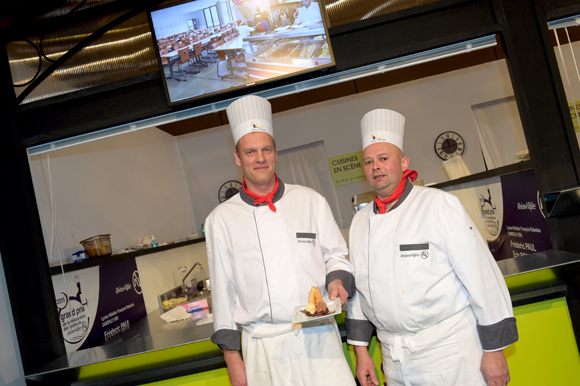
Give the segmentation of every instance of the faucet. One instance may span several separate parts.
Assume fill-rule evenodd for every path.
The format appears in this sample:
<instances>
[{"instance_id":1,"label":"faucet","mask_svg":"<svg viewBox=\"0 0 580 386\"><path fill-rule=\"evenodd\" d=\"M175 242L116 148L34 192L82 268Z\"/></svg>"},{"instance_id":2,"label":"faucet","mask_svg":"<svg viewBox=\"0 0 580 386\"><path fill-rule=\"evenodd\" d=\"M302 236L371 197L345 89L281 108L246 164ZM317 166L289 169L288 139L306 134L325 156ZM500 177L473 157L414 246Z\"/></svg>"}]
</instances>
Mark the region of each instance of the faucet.
<instances>
[{"instance_id":1,"label":"faucet","mask_svg":"<svg viewBox=\"0 0 580 386\"><path fill-rule=\"evenodd\" d=\"M190 288L189 288L185 282L186 279L196 266L199 266L203 271L203 267L201 263L197 262L193 265L193 266L185 275L182 280L182 285L181 285L183 293L184 294L187 296L188 293Z\"/></svg>"}]
</instances>

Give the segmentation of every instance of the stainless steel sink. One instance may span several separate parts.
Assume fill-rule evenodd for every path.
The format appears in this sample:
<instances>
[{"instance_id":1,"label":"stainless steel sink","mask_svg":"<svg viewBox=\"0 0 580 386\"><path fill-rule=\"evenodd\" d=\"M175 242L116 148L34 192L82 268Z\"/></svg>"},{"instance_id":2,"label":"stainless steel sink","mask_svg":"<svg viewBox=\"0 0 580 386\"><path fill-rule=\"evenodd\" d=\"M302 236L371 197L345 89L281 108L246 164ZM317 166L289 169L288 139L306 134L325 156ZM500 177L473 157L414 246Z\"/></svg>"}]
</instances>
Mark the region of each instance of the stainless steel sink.
<instances>
[{"instance_id":1,"label":"stainless steel sink","mask_svg":"<svg viewBox=\"0 0 580 386\"><path fill-rule=\"evenodd\" d=\"M197 300L201 300L201 299L210 297L211 295L211 291L209 290L200 290L191 295L191 299Z\"/></svg>"},{"instance_id":2,"label":"stainless steel sink","mask_svg":"<svg viewBox=\"0 0 580 386\"><path fill-rule=\"evenodd\" d=\"M179 267L178 271L185 274L182 280L182 285L179 286L158 296L159 306L162 314L174 308L178 305L183 303L201 300L204 298L209 298L208 303L211 304L210 280L206 279L198 285L197 280L193 278L190 282L190 286L186 283L186 279L196 266L203 270L202 263L196 262L188 271L186 266Z\"/></svg>"}]
</instances>

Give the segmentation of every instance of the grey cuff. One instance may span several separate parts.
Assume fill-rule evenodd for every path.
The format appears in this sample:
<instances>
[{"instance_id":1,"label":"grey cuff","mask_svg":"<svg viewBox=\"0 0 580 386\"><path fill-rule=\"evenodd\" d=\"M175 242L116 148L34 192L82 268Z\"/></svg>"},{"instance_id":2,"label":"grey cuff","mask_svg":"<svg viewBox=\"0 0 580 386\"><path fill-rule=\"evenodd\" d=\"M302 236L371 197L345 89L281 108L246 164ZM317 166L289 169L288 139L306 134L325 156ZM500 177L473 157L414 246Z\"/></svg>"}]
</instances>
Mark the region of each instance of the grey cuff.
<instances>
[{"instance_id":1,"label":"grey cuff","mask_svg":"<svg viewBox=\"0 0 580 386\"><path fill-rule=\"evenodd\" d=\"M220 329L214 333L211 337L211 341L219 347L220 349L224 350L241 351L241 332L236 330Z\"/></svg>"},{"instance_id":2,"label":"grey cuff","mask_svg":"<svg viewBox=\"0 0 580 386\"><path fill-rule=\"evenodd\" d=\"M500 349L508 346L518 341L518 334L516 320L514 317L509 317L495 324L483 326L478 324L477 328L483 350L491 351Z\"/></svg>"},{"instance_id":3,"label":"grey cuff","mask_svg":"<svg viewBox=\"0 0 580 386\"><path fill-rule=\"evenodd\" d=\"M356 290L354 277L352 273L342 270L339 270L328 273L326 277L326 288L328 292L328 286L332 281L337 279L341 280L346 291L348 295L348 300L351 300L354 295Z\"/></svg>"},{"instance_id":4,"label":"grey cuff","mask_svg":"<svg viewBox=\"0 0 580 386\"><path fill-rule=\"evenodd\" d=\"M346 318L345 320L347 340L363 342L370 342L374 329L372 323L367 320L361 320Z\"/></svg>"}]
</instances>

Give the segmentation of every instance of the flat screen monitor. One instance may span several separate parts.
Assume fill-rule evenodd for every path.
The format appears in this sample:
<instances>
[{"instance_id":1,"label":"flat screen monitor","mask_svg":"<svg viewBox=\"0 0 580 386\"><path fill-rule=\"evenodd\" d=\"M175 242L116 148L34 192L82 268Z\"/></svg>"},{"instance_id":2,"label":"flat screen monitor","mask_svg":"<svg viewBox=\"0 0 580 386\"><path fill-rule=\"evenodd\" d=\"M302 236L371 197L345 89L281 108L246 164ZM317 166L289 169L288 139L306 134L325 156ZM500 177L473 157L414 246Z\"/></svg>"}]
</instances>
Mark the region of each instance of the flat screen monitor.
<instances>
[{"instance_id":1,"label":"flat screen monitor","mask_svg":"<svg viewBox=\"0 0 580 386\"><path fill-rule=\"evenodd\" d=\"M291 76L320 70L334 65L334 61L323 14L324 6L315 1L243 0L199 0L183 2L151 10L149 14L168 100L171 105L185 102Z\"/></svg>"}]
</instances>

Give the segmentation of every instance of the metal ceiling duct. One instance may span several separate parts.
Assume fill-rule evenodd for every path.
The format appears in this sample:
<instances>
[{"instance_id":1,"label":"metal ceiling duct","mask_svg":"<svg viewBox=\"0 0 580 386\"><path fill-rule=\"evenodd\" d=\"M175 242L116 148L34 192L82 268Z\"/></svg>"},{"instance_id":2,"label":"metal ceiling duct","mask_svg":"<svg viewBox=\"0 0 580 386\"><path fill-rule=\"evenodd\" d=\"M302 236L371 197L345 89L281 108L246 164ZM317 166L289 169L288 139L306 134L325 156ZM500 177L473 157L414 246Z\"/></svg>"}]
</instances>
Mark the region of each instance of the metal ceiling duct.
<instances>
[{"instance_id":1,"label":"metal ceiling duct","mask_svg":"<svg viewBox=\"0 0 580 386\"><path fill-rule=\"evenodd\" d=\"M439 0L367 0L363 1L357 0L319 0L324 4L330 23L330 27L334 27L345 24L370 18L381 15L438 1Z\"/></svg>"},{"instance_id":2,"label":"metal ceiling duct","mask_svg":"<svg viewBox=\"0 0 580 386\"><path fill-rule=\"evenodd\" d=\"M21 104L28 103L154 72L159 70L147 14L143 12L107 32L69 59L43 81L28 95L22 100ZM98 29L124 13L117 13L58 29L47 31L40 35L31 36L7 43L7 49L15 90L17 96L40 74L69 50ZM319 0L325 7L332 27L434 2L438 0ZM60 7L49 12L36 20L48 20L90 8L113 2L115 0L70 0L63 3ZM173 2L168 0L162 4Z\"/></svg>"},{"instance_id":3,"label":"metal ceiling duct","mask_svg":"<svg viewBox=\"0 0 580 386\"><path fill-rule=\"evenodd\" d=\"M38 18L38 20L48 19L60 16L62 16L71 12L89 8L96 6L115 1L116 0L68 0L62 4L62 6L50 11Z\"/></svg>"},{"instance_id":4,"label":"metal ceiling duct","mask_svg":"<svg viewBox=\"0 0 580 386\"><path fill-rule=\"evenodd\" d=\"M129 78L157 71L159 70L152 40L147 14L143 12L131 18L105 33L61 65L31 92L20 104L24 104ZM26 37L26 39L8 42L7 49L16 97L41 73L69 50L109 22L124 14L120 12L63 28L48 31L40 35ZM59 17L72 11L76 8L96 6L112 1L94 1L66 1L61 8L50 12L51 17ZM42 18L49 17L45 14Z\"/></svg>"}]
</instances>

